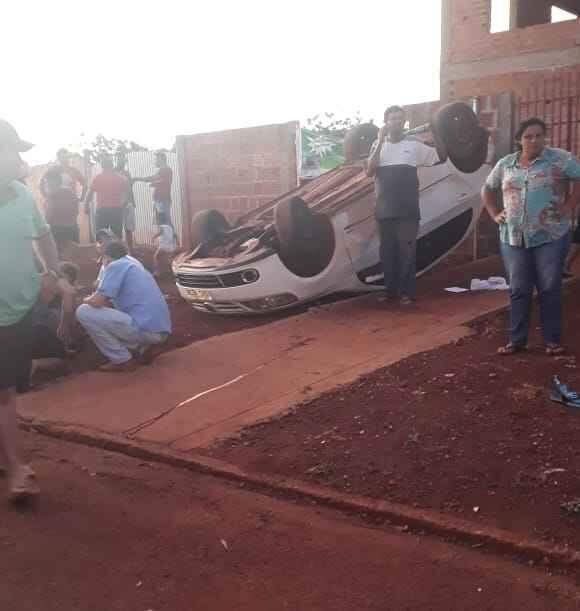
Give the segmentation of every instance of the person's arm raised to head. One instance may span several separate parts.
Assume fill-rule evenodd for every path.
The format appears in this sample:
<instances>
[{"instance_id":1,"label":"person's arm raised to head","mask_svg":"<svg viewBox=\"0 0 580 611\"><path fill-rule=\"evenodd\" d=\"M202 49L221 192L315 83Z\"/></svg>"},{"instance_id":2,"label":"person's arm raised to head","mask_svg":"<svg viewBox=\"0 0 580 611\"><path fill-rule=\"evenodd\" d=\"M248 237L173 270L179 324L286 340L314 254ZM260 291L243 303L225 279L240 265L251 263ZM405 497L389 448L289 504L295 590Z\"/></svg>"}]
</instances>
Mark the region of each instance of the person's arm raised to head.
<instances>
[{"instance_id":1,"label":"person's arm raised to head","mask_svg":"<svg viewBox=\"0 0 580 611\"><path fill-rule=\"evenodd\" d=\"M381 150L386 138L386 126L383 125L379 131L378 137L377 139L371 148L371 152L370 153L366 163L366 172L367 176L372 177L376 174L376 170L380 162Z\"/></svg>"}]
</instances>

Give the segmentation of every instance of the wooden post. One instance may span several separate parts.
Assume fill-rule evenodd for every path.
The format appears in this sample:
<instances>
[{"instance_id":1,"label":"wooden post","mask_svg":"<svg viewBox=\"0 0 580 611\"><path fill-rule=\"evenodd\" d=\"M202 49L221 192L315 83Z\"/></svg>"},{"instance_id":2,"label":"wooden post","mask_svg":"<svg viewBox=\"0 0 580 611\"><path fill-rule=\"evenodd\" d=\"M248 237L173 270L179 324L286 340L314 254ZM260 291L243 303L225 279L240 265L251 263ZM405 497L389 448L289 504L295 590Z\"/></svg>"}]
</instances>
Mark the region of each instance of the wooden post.
<instances>
[{"instance_id":1,"label":"wooden post","mask_svg":"<svg viewBox=\"0 0 580 611\"><path fill-rule=\"evenodd\" d=\"M192 219L191 208L191 203L189 199L188 173L187 169L186 148L185 142L186 136L177 136L175 146L177 157L181 189L181 208L182 230L180 238L180 244L188 250L191 243L191 223Z\"/></svg>"}]
</instances>

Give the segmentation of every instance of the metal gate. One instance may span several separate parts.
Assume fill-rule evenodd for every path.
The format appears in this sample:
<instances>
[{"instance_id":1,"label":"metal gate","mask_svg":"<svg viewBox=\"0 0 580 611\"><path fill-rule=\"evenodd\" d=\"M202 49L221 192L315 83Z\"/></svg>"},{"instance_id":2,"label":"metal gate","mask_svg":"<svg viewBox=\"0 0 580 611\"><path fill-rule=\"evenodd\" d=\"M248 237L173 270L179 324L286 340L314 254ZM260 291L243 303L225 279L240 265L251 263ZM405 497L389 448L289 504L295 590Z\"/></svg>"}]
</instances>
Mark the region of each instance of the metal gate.
<instances>
[{"instance_id":1,"label":"metal gate","mask_svg":"<svg viewBox=\"0 0 580 611\"><path fill-rule=\"evenodd\" d=\"M148 183L134 183L133 188L136 206L136 222L135 241L140 244L153 245L154 210L153 205L152 190ZM173 179L171 192L172 198L171 215L176 234L181 241L182 233L182 216L181 191L179 171L176 153L167 152L167 162L173 173ZM134 177L153 176L157 171L154 152L146 152L131 152L127 154L129 172Z\"/></svg>"},{"instance_id":2,"label":"metal gate","mask_svg":"<svg viewBox=\"0 0 580 611\"><path fill-rule=\"evenodd\" d=\"M532 117L538 117L544 120L548 127L549 140L552 146L570 151L578 157L580 153L580 66L574 70L559 71L536 82L519 98L515 108L515 124Z\"/></svg>"},{"instance_id":3,"label":"metal gate","mask_svg":"<svg viewBox=\"0 0 580 611\"><path fill-rule=\"evenodd\" d=\"M152 189L148 183L137 182L133 184L133 190L136 208L136 221L135 244L153 246L154 224L155 217L153 204ZM182 222L182 205L180 177L177 156L175 152L167 152L167 162L173 171L171 216L178 240L181 240L183 223ZM142 152L128 152L127 157L127 167L132 177L143 177L156 175L155 154L152 150ZM87 173L89 182L101 171L100 164L90 166ZM91 218L90 242L94 240L94 218ZM91 216L94 217L94 205Z\"/></svg>"}]
</instances>

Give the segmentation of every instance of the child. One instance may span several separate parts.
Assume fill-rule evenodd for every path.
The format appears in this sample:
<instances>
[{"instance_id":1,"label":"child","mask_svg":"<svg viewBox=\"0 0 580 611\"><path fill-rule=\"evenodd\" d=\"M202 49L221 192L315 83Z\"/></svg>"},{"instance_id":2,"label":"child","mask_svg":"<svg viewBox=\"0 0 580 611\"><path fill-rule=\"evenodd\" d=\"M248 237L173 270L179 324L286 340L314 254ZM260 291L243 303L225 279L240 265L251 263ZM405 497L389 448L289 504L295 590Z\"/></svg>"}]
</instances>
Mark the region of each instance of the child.
<instances>
[{"instance_id":1,"label":"child","mask_svg":"<svg viewBox=\"0 0 580 611\"><path fill-rule=\"evenodd\" d=\"M167 216L163 213L159 213L159 224L156 228L157 232L153 237L154 240L158 240L158 246L154 255L153 268L153 275L158 279L162 274L162 268L168 266L168 258L176 251L176 238L174 228L168 223Z\"/></svg>"}]
</instances>

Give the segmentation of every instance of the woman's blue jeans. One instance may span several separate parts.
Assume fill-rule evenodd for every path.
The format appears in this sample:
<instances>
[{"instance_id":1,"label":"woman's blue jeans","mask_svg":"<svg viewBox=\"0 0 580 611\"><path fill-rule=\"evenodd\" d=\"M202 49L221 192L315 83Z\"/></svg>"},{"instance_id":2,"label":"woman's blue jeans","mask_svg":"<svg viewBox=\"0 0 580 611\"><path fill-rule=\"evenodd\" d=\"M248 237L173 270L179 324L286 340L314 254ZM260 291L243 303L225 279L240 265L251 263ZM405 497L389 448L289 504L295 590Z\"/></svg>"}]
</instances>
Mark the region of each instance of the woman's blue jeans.
<instances>
[{"instance_id":1,"label":"woman's blue jeans","mask_svg":"<svg viewBox=\"0 0 580 611\"><path fill-rule=\"evenodd\" d=\"M501 251L510 286L511 316L510 341L515 345L527 345L528 333L534 286L538 292L543 339L546 344L559 344L561 340L561 292L563 268L569 246L571 236L567 235L559 239L533 248L517 247L501 243Z\"/></svg>"}]
</instances>

